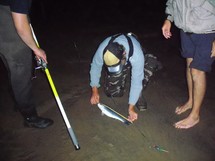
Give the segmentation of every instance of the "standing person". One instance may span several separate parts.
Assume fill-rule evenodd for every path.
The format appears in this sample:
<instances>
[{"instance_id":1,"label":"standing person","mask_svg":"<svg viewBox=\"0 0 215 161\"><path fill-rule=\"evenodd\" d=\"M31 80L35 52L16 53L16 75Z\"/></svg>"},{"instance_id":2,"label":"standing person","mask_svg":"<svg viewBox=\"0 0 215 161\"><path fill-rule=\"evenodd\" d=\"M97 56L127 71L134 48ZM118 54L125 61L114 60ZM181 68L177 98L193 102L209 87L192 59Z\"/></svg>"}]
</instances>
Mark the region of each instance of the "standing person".
<instances>
[{"instance_id":1,"label":"standing person","mask_svg":"<svg viewBox=\"0 0 215 161\"><path fill-rule=\"evenodd\" d=\"M188 117L174 124L175 128L184 129L190 128L197 124L200 120L200 108L202 104L205 94L206 88L206 73L211 71L211 67L215 57L213 42L215 39L215 3L209 0L168 0L166 4L166 10L167 18L164 22L162 29L163 36L167 39L171 38L172 35L171 30L172 21L180 29L181 45L182 52L181 53L186 60L187 67L186 72L188 88L189 97L186 103L176 108L175 113L179 115L188 110L191 109L191 112Z\"/></svg>"},{"instance_id":2,"label":"standing person","mask_svg":"<svg viewBox=\"0 0 215 161\"><path fill-rule=\"evenodd\" d=\"M131 68L131 81L129 97L128 117L132 122L138 118L138 114L135 111L135 104L140 111L147 109L146 102L142 94L144 74L144 54L142 48L140 44L133 34L129 33L130 34L119 34L106 38L99 46L94 56L91 64L90 75L90 85L92 88L92 94L90 100L91 104L95 104L99 103L100 99L98 89L100 86L100 81L101 73L103 65L105 66L105 79L104 90L107 96L112 97L118 97L122 96L124 92L126 79L128 70Z\"/></svg>"},{"instance_id":3,"label":"standing person","mask_svg":"<svg viewBox=\"0 0 215 161\"><path fill-rule=\"evenodd\" d=\"M17 108L18 108L24 118L24 125L28 127L45 128L53 124L53 121L49 119L40 117L38 115L33 101L32 94L32 84L31 80L32 74L32 50L37 58L38 59L43 59L47 64L46 54L42 49L38 48L34 40L31 31L28 14L29 15L31 4L31 0L1 0L0 3L0 55L5 65L8 70L9 79L11 84L15 99Z\"/></svg>"}]
</instances>

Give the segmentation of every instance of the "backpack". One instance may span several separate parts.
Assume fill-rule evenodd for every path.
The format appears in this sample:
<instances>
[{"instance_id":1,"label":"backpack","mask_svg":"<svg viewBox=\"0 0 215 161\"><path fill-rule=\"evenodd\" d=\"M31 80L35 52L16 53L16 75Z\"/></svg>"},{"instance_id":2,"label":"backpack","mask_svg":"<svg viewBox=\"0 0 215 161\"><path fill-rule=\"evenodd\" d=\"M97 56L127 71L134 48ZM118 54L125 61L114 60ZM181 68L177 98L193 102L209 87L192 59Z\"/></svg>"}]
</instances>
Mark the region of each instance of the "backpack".
<instances>
[{"instance_id":1,"label":"backpack","mask_svg":"<svg viewBox=\"0 0 215 161\"><path fill-rule=\"evenodd\" d=\"M122 35L124 35L127 39L129 46L129 53L128 55L129 57L127 61L127 63L123 68L122 72L114 74L110 74L107 70L105 73L104 91L107 96L110 97L119 97L123 96L125 90L126 80L128 73L129 68L130 70L130 65L129 58L130 58L133 54L133 44L130 37L128 35L131 33L125 34L120 34L113 35L110 40L107 46L112 43L113 43L116 38ZM103 52L103 54L107 51L107 47L106 47Z\"/></svg>"}]
</instances>

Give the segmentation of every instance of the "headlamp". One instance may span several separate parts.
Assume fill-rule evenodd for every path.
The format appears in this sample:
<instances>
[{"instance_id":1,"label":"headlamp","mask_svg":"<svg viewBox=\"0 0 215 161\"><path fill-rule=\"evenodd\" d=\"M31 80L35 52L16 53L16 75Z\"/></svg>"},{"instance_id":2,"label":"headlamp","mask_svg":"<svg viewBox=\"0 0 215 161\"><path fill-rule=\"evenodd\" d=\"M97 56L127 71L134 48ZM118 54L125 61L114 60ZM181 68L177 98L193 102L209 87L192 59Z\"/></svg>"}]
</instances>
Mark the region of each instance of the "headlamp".
<instances>
[{"instance_id":1,"label":"headlamp","mask_svg":"<svg viewBox=\"0 0 215 161\"><path fill-rule=\"evenodd\" d=\"M108 72L113 74L120 73L122 71L123 65L121 62L119 64L112 66L107 66L107 68Z\"/></svg>"}]
</instances>

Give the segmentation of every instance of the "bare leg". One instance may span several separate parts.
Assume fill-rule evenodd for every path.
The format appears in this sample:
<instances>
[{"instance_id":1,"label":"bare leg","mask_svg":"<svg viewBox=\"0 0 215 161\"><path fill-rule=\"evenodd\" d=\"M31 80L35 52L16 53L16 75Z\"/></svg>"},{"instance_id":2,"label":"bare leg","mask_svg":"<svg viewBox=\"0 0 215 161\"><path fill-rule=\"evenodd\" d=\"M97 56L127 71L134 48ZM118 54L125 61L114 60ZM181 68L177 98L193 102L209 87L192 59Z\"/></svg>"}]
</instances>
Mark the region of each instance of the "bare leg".
<instances>
[{"instance_id":1,"label":"bare leg","mask_svg":"<svg viewBox=\"0 0 215 161\"><path fill-rule=\"evenodd\" d=\"M205 94L206 88L206 73L202 71L195 69L191 69L191 73L193 82L193 107L191 112L189 116L186 118L176 123L175 126L177 128L186 129L192 127L198 123L200 118L199 116L200 110L200 108L202 104Z\"/></svg>"},{"instance_id":2,"label":"bare leg","mask_svg":"<svg viewBox=\"0 0 215 161\"><path fill-rule=\"evenodd\" d=\"M184 105L180 106L177 107L175 111L175 113L179 115L180 114L188 110L189 109L191 109L193 104L193 82L191 72L191 68L190 70L189 66L193 59L191 58L187 58L186 62L187 61L186 75L187 79L188 92L189 96L188 100Z\"/></svg>"}]
</instances>

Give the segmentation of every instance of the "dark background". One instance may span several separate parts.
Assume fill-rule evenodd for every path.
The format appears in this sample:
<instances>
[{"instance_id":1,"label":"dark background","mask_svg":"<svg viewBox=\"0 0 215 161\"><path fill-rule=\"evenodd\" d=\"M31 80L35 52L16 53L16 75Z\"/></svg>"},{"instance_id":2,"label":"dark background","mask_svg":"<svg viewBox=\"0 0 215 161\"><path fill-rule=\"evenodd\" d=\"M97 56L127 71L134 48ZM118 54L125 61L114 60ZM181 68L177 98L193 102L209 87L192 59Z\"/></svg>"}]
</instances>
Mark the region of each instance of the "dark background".
<instances>
[{"instance_id":1,"label":"dark background","mask_svg":"<svg viewBox=\"0 0 215 161\"><path fill-rule=\"evenodd\" d=\"M57 21L55 20L68 21L75 23L74 24L78 23L83 24L93 23L103 25L111 23L118 23L116 24L122 23L126 24L128 23L137 24L141 23L135 20L141 18L146 18L150 12L153 16L153 13L160 13L160 17L151 16L147 18L159 20L163 16L165 7L165 0L144 0L140 1L134 0L135 1L123 0L110 0L106 1L102 0L93 0L89 1L79 0L76 1L72 0L62 0L58 1L44 0L34 0L32 15L33 15L35 21L46 21Z\"/></svg>"},{"instance_id":2,"label":"dark background","mask_svg":"<svg viewBox=\"0 0 215 161\"><path fill-rule=\"evenodd\" d=\"M164 39L161 33L161 29L165 16L165 0L145 0L140 1L116 0L103 1L95 0L88 1L80 0L34 0L31 15L31 22L40 45L46 52L48 60L48 67L68 117L74 129L81 147L81 151L75 151L68 134L45 74L40 70L35 73L37 78L32 80L35 101L38 112L41 116L53 119L55 123L50 127L43 130L24 127L21 115L15 110L6 70L0 60L0 161L144 161L214 161L215 129L214 123L215 103L215 85L214 66L212 72L208 74L208 87L201 111L201 122L189 130L176 130L172 124L188 116L190 110L179 116L174 113L175 107L187 101L187 90L185 74L185 61L180 54L180 41L177 28L173 25L172 31L173 37L168 40ZM89 72L91 59L101 41L108 36L122 32L132 32L136 34L146 51L156 56L163 66L162 70L155 73L151 79L149 84L144 92L148 107L147 111L138 113L139 119L131 126L124 126L120 121L100 115L101 111L97 107L90 104L91 90L89 84ZM112 100L105 96L102 88L100 88L101 102L110 106L127 117L128 90L123 97ZM159 152L152 148L153 145L158 145L169 151L169 153Z\"/></svg>"}]
</instances>

